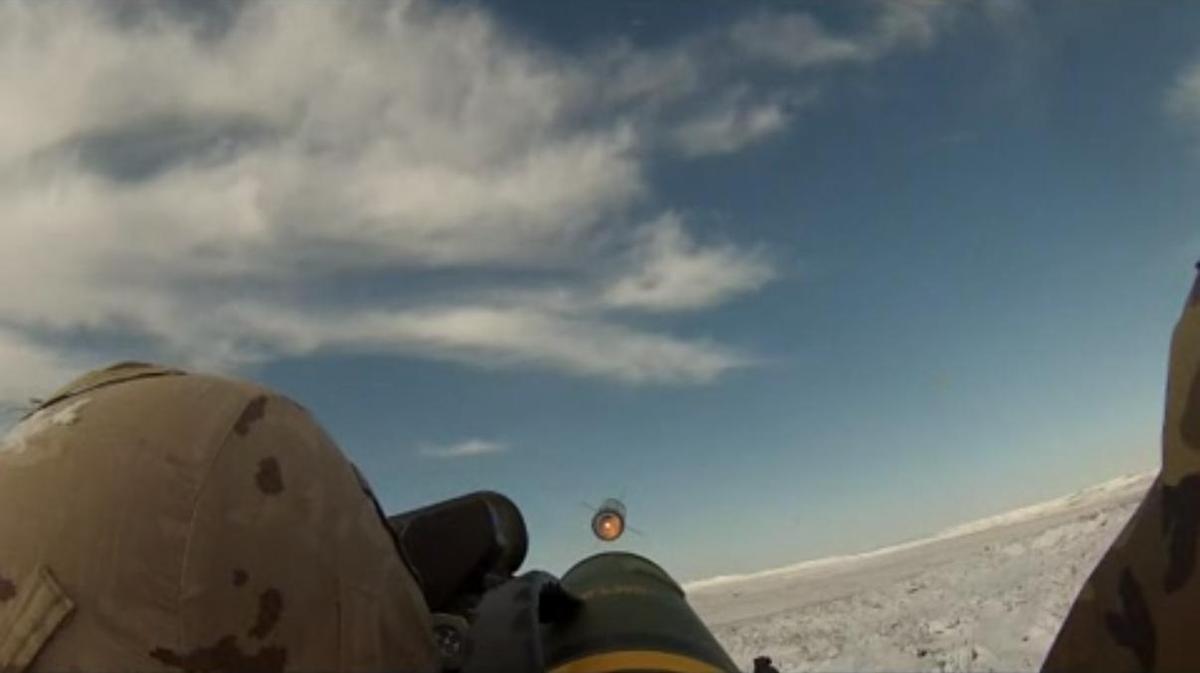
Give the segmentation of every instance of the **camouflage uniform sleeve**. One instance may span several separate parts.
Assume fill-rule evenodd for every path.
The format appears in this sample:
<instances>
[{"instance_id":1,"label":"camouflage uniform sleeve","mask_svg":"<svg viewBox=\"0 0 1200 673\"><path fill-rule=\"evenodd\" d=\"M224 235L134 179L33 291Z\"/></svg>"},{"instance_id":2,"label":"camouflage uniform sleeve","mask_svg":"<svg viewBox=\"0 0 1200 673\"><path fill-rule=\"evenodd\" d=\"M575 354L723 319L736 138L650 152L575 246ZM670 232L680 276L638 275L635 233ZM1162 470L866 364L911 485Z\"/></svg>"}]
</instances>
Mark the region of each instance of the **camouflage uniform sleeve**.
<instances>
[{"instance_id":1,"label":"camouflage uniform sleeve","mask_svg":"<svg viewBox=\"0 0 1200 673\"><path fill-rule=\"evenodd\" d=\"M1196 280L1172 339L1163 434L1162 469L1137 511L1093 572L1077 598L1043 664L1043 671L1200 671L1200 573L1197 568L1197 547L1200 540L1200 278Z\"/></svg>"}]
</instances>

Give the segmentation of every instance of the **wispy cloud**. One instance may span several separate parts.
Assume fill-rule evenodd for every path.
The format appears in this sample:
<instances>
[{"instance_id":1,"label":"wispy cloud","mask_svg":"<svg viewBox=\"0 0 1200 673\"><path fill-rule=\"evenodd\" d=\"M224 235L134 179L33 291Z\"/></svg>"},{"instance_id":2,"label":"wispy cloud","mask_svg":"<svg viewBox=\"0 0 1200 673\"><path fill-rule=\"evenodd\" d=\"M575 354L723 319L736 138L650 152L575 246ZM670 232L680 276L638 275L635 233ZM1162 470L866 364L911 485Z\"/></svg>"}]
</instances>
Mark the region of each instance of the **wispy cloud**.
<instances>
[{"instance_id":1,"label":"wispy cloud","mask_svg":"<svg viewBox=\"0 0 1200 673\"><path fill-rule=\"evenodd\" d=\"M791 13L785 14L763 11L732 26L731 37L734 44L753 57L798 69L852 62L861 62L870 59L870 50L861 40L833 35L821 24L807 13Z\"/></svg>"},{"instance_id":2,"label":"wispy cloud","mask_svg":"<svg viewBox=\"0 0 1200 673\"><path fill-rule=\"evenodd\" d=\"M934 42L940 30L951 22L962 3L951 0L900 0L879 3L879 10L868 24L856 32L840 35L834 34L810 14L799 12L760 11L734 24L729 31L732 44L748 56L796 70L802 70L869 63L899 49L927 47Z\"/></svg>"},{"instance_id":3,"label":"wispy cloud","mask_svg":"<svg viewBox=\"0 0 1200 673\"><path fill-rule=\"evenodd\" d=\"M484 9L399 0L376 3L249 3L225 6L217 20L200 23L156 5L133 5L119 18L104 4L0 2L0 97L7 102L0 123L0 363L8 363L0 398L20 399L43 392L75 367L96 363L99 352L44 345L32 335L68 335L95 328L149 344L155 357L224 369L324 351L365 350L465 362L486 367L535 367L635 384L702 384L755 359L718 344L663 333L627 321L626 309L663 312L712 307L763 286L773 273L749 243L700 241L683 218L668 213L650 227L641 226L653 193L645 166L660 151L686 157L734 152L785 130L794 120L798 89L747 87L741 74L751 67L828 67L927 39L926 5L884 10L860 33L838 38L804 15L757 16L734 28L716 28L649 50L618 42L579 57L516 39ZM485 277L475 285L460 280L453 293L408 292L404 278L439 273ZM527 293L523 272L549 274L552 284ZM367 302L354 287L396 288ZM541 300L551 294L576 300L555 305ZM799 39L801 54L780 51Z\"/></svg>"},{"instance_id":4,"label":"wispy cloud","mask_svg":"<svg viewBox=\"0 0 1200 673\"><path fill-rule=\"evenodd\" d=\"M729 101L709 109L701 116L687 120L674 130L674 139L684 156L693 157L734 152L785 129L790 121L791 113L779 102L770 102L749 106L739 101Z\"/></svg>"},{"instance_id":5,"label":"wispy cloud","mask_svg":"<svg viewBox=\"0 0 1200 673\"><path fill-rule=\"evenodd\" d=\"M1186 68L1179 77L1174 85L1168 92L1166 100L1168 110L1182 119L1200 126L1200 63L1195 63Z\"/></svg>"},{"instance_id":6,"label":"wispy cloud","mask_svg":"<svg viewBox=\"0 0 1200 673\"><path fill-rule=\"evenodd\" d=\"M480 439L472 439L461 442L441 445L429 444L422 445L419 450L421 454L430 457L443 459L464 458L503 452L508 450L508 446L498 442Z\"/></svg>"},{"instance_id":7,"label":"wispy cloud","mask_svg":"<svg viewBox=\"0 0 1200 673\"><path fill-rule=\"evenodd\" d=\"M691 238L676 215L668 214L641 229L631 255L630 269L606 289L602 299L611 307L656 311L695 310L722 304L737 295L757 290L774 278L774 270L762 253L744 250L733 245L700 245Z\"/></svg>"},{"instance_id":8,"label":"wispy cloud","mask_svg":"<svg viewBox=\"0 0 1200 673\"><path fill-rule=\"evenodd\" d=\"M526 306L453 305L403 311L364 310L323 314L315 318L302 312L259 305L229 305L209 318L220 325L207 333L200 324L191 338L201 339L233 331L243 336L232 351L253 354L258 348L279 349L296 354L310 354L319 349L354 352L394 353L461 362L491 368L523 366L549 369L637 384L654 383L709 383L731 368L748 365L753 361L733 350L702 341L684 341L627 327L589 315L590 309L585 303L582 316L548 307Z\"/></svg>"},{"instance_id":9,"label":"wispy cloud","mask_svg":"<svg viewBox=\"0 0 1200 673\"><path fill-rule=\"evenodd\" d=\"M53 349L40 345L16 332L7 329L0 325L0 373L0 408L12 410L14 404L23 405L33 397L44 394L64 384L77 373L79 363Z\"/></svg>"}]
</instances>

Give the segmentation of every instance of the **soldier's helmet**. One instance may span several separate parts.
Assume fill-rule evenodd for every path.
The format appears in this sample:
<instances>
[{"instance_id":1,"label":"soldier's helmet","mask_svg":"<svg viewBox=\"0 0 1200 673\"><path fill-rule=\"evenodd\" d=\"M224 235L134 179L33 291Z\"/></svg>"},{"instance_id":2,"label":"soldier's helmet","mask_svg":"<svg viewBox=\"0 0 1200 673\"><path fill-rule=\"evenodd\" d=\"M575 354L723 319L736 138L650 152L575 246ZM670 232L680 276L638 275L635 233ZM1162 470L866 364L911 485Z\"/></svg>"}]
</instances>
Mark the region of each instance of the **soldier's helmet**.
<instances>
[{"instance_id":1,"label":"soldier's helmet","mask_svg":"<svg viewBox=\"0 0 1200 673\"><path fill-rule=\"evenodd\" d=\"M0 440L0 671L409 671L422 673L436 668L428 610L375 501L358 472L305 409L281 395L249 383L135 363L125 363L85 375L53 395Z\"/></svg>"}]
</instances>

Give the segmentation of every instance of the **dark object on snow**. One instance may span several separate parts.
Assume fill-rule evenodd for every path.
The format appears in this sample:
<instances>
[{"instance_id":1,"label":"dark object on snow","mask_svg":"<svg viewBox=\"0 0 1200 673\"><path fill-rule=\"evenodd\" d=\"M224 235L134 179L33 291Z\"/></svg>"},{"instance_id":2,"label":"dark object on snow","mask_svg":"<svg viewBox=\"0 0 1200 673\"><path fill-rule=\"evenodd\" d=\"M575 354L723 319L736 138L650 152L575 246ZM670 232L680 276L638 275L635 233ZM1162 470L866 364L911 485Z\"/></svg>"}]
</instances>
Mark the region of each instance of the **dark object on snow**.
<instances>
[{"instance_id":1,"label":"dark object on snow","mask_svg":"<svg viewBox=\"0 0 1200 673\"><path fill-rule=\"evenodd\" d=\"M754 666L753 673L780 673L778 669L773 666L771 658L764 656L759 656L754 659Z\"/></svg>"}]
</instances>

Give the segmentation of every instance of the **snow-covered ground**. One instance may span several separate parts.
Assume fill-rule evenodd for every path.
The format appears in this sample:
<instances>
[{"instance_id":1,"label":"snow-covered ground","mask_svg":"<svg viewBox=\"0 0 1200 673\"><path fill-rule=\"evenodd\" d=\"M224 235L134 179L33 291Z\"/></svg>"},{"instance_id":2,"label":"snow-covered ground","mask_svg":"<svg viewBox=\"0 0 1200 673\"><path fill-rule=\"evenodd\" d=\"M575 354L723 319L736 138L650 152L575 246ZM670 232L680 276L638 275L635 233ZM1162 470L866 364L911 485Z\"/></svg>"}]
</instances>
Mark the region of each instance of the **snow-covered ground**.
<instances>
[{"instance_id":1,"label":"snow-covered ground","mask_svg":"<svg viewBox=\"0 0 1200 673\"><path fill-rule=\"evenodd\" d=\"M754 656L767 654L782 673L805 671L1025 671L1038 669L1071 602L1090 572L1134 510L1152 480L1152 474L1118 479L1067 497L954 528L933 537L864 554L823 559L751 575L716 578L686 585L689 601L735 660L749 671Z\"/></svg>"}]
</instances>

